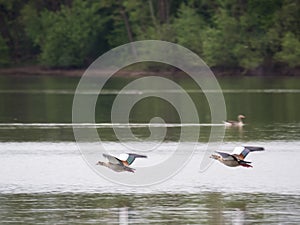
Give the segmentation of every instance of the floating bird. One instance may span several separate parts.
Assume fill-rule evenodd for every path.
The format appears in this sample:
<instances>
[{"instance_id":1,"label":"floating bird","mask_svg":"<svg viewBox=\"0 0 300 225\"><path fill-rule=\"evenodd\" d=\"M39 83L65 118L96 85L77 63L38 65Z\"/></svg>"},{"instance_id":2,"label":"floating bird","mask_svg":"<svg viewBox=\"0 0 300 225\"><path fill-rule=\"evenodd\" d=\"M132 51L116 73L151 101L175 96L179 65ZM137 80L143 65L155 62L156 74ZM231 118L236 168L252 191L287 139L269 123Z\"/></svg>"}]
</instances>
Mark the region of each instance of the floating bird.
<instances>
[{"instance_id":1,"label":"floating bird","mask_svg":"<svg viewBox=\"0 0 300 225\"><path fill-rule=\"evenodd\" d=\"M244 126L244 124L242 120L243 119L247 118L243 115L238 115L238 121L232 121L230 120L224 121L225 126L229 126L240 127Z\"/></svg>"},{"instance_id":2,"label":"floating bird","mask_svg":"<svg viewBox=\"0 0 300 225\"><path fill-rule=\"evenodd\" d=\"M137 158L147 158L147 156L143 155L136 154L132 153L122 153L124 154L120 154L119 157L111 156L113 155L103 154L104 157L108 159L109 162L104 162L98 161L96 165L101 165L109 168L115 171L116 172L122 172L126 171L129 172L133 172L136 170L128 166L135 162L133 161Z\"/></svg>"},{"instance_id":3,"label":"floating bird","mask_svg":"<svg viewBox=\"0 0 300 225\"><path fill-rule=\"evenodd\" d=\"M241 166L246 167L252 167L250 164L252 163L248 161L244 161L245 157L251 152L258 151L262 151L265 149L262 147L245 146L243 147L236 147L231 154L216 151L217 154L218 152L218 155L214 154L209 157L215 159L216 159L225 165L231 167Z\"/></svg>"}]
</instances>

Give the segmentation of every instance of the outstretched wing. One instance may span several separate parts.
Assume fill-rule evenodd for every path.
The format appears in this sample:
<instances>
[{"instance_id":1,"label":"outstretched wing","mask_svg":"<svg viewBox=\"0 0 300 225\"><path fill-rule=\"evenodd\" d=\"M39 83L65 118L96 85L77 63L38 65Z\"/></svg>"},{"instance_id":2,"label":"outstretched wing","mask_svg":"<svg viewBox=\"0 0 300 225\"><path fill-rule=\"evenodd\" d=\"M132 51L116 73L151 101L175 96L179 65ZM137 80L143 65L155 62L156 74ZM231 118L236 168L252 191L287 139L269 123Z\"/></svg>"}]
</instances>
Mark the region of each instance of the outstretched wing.
<instances>
[{"instance_id":1,"label":"outstretched wing","mask_svg":"<svg viewBox=\"0 0 300 225\"><path fill-rule=\"evenodd\" d=\"M127 166L132 164L136 158L147 158L147 156L138 154L130 153L124 153L119 156L119 160L120 160Z\"/></svg>"},{"instance_id":2,"label":"outstretched wing","mask_svg":"<svg viewBox=\"0 0 300 225\"><path fill-rule=\"evenodd\" d=\"M233 150L232 155L234 155L238 157L239 159L243 159L251 152L258 151L262 151L265 149L262 147L246 146L242 147L237 147Z\"/></svg>"},{"instance_id":3,"label":"outstretched wing","mask_svg":"<svg viewBox=\"0 0 300 225\"><path fill-rule=\"evenodd\" d=\"M231 156L230 154L222 152L216 151L216 153L217 153L223 157L224 158Z\"/></svg>"},{"instance_id":4,"label":"outstretched wing","mask_svg":"<svg viewBox=\"0 0 300 225\"><path fill-rule=\"evenodd\" d=\"M249 164L252 162L248 162L241 160L240 159L239 163L241 166L246 167L253 167Z\"/></svg>"},{"instance_id":5,"label":"outstretched wing","mask_svg":"<svg viewBox=\"0 0 300 225\"><path fill-rule=\"evenodd\" d=\"M231 124L238 123L238 121L228 120L227 120L223 122Z\"/></svg>"},{"instance_id":6,"label":"outstretched wing","mask_svg":"<svg viewBox=\"0 0 300 225\"><path fill-rule=\"evenodd\" d=\"M108 159L110 163L115 164L123 165L122 161L119 159L111 155L105 154L103 154L104 157Z\"/></svg>"},{"instance_id":7,"label":"outstretched wing","mask_svg":"<svg viewBox=\"0 0 300 225\"><path fill-rule=\"evenodd\" d=\"M250 150L251 151L262 151L265 149L263 147L259 147L249 146L243 146L246 148Z\"/></svg>"},{"instance_id":8,"label":"outstretched wing","mask_svg":"<svg viewBox=\"0 0 300 225\"><path fill-rule=\"evenodd\" d=\"M238 159L239 163L250 164L253 162L241 160Z\"/></svg>"}]
</instances>

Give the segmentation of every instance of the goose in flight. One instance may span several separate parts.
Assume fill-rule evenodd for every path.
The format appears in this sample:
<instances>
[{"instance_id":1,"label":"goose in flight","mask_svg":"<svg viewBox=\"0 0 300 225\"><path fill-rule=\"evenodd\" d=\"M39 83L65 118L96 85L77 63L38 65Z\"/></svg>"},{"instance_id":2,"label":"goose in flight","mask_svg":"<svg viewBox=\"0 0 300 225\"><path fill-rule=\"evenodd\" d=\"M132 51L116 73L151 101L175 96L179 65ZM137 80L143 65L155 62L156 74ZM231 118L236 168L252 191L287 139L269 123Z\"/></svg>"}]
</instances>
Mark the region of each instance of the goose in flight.
<instances>
[{"instance_id":1,"label":"goose in flight","mask_svg":"<svg viewBox=\"0 0 300 225\"><path fill-rule=\"evenodd\" d=\"M147 156L143 155L136 154L132 153L122 153L124 154L120 154L119 157L111 156L113 155L103 154L104 157L108 159L108 162L104 162L98 161L96 165L101 165L109 168L116 172L122 172L126 171L129 172L133 172L136 170L128 166L135 162L133 161L137 158L147 158Z\"/></svg>"},{"instance_id":2,"label":"goose in flight","mask_svg":"<svg viewBox=\"0 0 300 225\"><path fill-rule=\"evenodd\" d=\"M244 124L242 120L243 119L247 118L243 115L238 115L238 121L232 121L230 120L224 121L225 126L229 126L240 127L244 126Z\"/></svg>"},{"instance_id":3,"label":"goose in flight","mask_svg":"<svg viewBox=\"0 0 300 225\"><path fill-rule=\"evenodd\" d=\"M244 167L252 167L250 164L252 163L248 161L244 161L245 157L251 152L258 151L262 151L265 149L262 147L245 146L243 147L236 147L231 154L216 151L217 154L214 154L209 157L211 158L219 161L225 165L231 167L243 166Z\"/></svg>"}]
</instances>

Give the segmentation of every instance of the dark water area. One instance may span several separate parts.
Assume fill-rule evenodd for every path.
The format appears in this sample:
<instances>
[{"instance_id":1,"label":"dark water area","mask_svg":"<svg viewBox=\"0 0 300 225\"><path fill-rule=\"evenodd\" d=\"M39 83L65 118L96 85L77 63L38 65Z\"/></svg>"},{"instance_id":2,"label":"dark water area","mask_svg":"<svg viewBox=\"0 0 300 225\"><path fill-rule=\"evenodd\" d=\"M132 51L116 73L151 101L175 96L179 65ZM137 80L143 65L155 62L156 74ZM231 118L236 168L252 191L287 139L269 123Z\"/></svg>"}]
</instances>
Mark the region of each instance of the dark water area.
<instances>
[{"instance_id":1,"label":"dark water area","mask_svg":"<svg viewBox=\"0 0 300 225\"><path fill-rule=\"evenodd\" d=\"M97 102L95 113L95 124L80 124L72 125L72 107L74 95L79 78L73 77L63 77L35 76L29 77L0 76L0 224L190 224L300 224L300 187L298 163L300 156L300 79L296 77L222 77L218 78L225 100L228 119L236 119L238 114L246 115L245 126L241 128L224 128L223 120L211 125L210 107L203 92L188 77L172 79L185 89L196 104L199 120L199 124L182 124L175 108L162 99L151 97L138 102L132 109L129 120L131 130L138 139L129 138L120 142L114 131L115 128L126 131L128 124L112 124L110 112L113 102L121 89L136 78L112 78L105 86ZM184 168L175 176L159 184L142 187L127 187L100 177L84 159L75 141L73 126L83 129L96 128L104 146L111 152L127 151L126 144L138 149L146 149L156 144L156 140L146 141L150 134L148 121L157 116L164 118L164 123L155 124L154 129L166 128L166 135L158 151L149 153L149 161L137 161L134 167L138 169L167 159L180 138L182 126L199 127L200 131L197 147L193 156ZM231 152L234 147L242 145L263 146L266 150L262 152L250 154L247 159L253 162L253 168L230 168L209 159L206 155L206 146L213 126L225 129L225 136L219 150ZM78 94L87 97L97 94L98 88L92 82L89 90ZM142 94L140 90L132 90L122 93L130 98ZM210 166L204 171L200 171L199 162L207 160ZM171 90L161 90L180 98L181 93ZM87 140L87 144L96 145L95 140ZM145 93L153 91L149 83L149 88L142 91ZM186 136L193 135L192 127L188 132ZM219 90L210 90L212 94ZM188 137L185 141L189 143Z\"/></svg>"},{"instance_id":2,"label":"dark water area","mask_svg":"<svg viewBox=\"0 0 300 225\"><path fill-rule=\"evenodd\" d=\"M238 194L230 195L221 193L205 192L200 194L109 194L81 194L68 193L50 194L12 194L1 195L0 218L2 224L115 224L249 224L253 223L272 224L286 223L290 224L299 222L299 197L265 194Z\"/></svg>"}]
</instances>

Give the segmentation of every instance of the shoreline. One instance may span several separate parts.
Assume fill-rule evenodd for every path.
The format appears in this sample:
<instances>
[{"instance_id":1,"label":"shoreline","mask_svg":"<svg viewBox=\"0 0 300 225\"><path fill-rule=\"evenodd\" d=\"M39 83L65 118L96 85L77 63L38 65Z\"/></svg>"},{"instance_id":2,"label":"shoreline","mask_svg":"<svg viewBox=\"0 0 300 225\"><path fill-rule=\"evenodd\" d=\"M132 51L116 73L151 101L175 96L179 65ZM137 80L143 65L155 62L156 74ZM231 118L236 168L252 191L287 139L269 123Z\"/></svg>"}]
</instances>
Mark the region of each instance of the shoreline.
<instances>
[{"instance_id":1,"label":"shoreline","mask_svg":"<svg viewBox=\"0 0 300 225\"><path fill-rule=\"evenodd\" d=\"M5 68L0 68L0 76L53 76L76 77L81 77L87 69L49 69L38 66L23 66L25 67ZM235 69L213 68L211 69L215 76L234 76L232 77L241 76L259 76L263 77L272 76L282 76L280 77L289 76L287 77L296 76L296 77L300 76L300 68L290 69L279 69L275 71L263 71L259 69L254 70L246 72L239 68ZM167 77L172 77L185 76L185 73L183 71L174 69L170 70L163 70L155 69L155 71L141 70L129 70L123 69L115 73L114 76L119 77L139 77L149 75L157 76L157 73ZM108 74L103 71L96 74L101 77L101 73Z\"/></svg>"}]
</instances>

